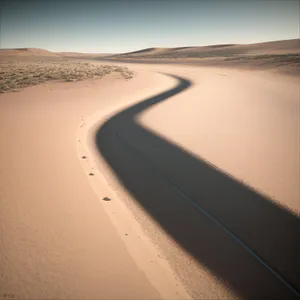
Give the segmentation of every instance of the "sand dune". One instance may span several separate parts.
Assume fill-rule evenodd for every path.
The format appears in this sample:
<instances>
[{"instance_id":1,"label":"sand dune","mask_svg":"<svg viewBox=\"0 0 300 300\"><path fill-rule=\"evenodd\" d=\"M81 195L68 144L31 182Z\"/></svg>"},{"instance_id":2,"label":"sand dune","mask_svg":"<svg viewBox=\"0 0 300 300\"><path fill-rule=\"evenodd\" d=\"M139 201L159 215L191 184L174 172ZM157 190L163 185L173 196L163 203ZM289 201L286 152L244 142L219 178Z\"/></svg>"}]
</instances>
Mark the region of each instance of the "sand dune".
<instances>
[{"instance_id":1,"label":"sand dune","mask_svg":"<svg viewBox=\"0 0 300 300\"><path fill-rule=\"evenodd\" d=\"M290 40L286 40L247 44L226 44L202 46L191 46L168 48L148 48L125 53L114 54L104 53L90 53L68 52L52 52L47 50L35 48L4 49L0 49L0 56L3 55L9 56L13 55L28 56L32 55L37 56L50 56L75 57L98 58L96 57L131 58L190 58L221 57L236 55L241 55L284 54L300 54L300 39L292 39Z\"/></svg>"},{"instance_id":2,"label":"sand dune","mask_svg":"<svg viewBox=\"0 0 300 300\"><path fill-rule=\"evenodd\" d=\"M69 52L56 52L54 53L62 57L77 58L95 58L105 56L109 56L112 54L106 53L87 53Z\"/></svg>"},{"instance_id":3,"label":"sand dune","mask_svg":"<svg viewBox=\"0 0 300 300\"><path fill-rule=\"evenodd\" d=\"M250 44L235 44L213 45L197 47L187 47L165 48L161 51L157 51L153 48L133 52L95 58L101 60L108 60L122 62L129 61L133 63L143 63L158 64L163 63L206 66L229 67L244 69L255 69L260 70L264 69L296 76L300 76L300 39L287 40Z\"/></svg>"},{"instance_id":4,"label":"sand dune","mask_svg":"<svg viewBox=\"0 0 300 300\"><path fill-rule=\"evenodd\" d=\"M0 57L3 56L45 56L55 57L59 56L55 53L47 50L36 48L18 48L14 49L0 49Z\"/></svg>"},{"instance_id":5,"label":"sand dune","mask_svg":"<svg viewBox=\"0 0 300 300\"><path fill-rule=\"evenodd\" d=\"M273 41L271 42L257 43L245 45L235 45L234 47L247 50L249 52L247 53L255 54L259 54L268 53L272 54L281 53L299 53L300 51L300 39L290 39L292 40Z\"/></svg>"},{"instance_id":6,"label":"sand dune","mask_svg":"<svg viewBox=\"0 0 300 300\"><path fill-rule=\"evenodd\" d=\"M18 49L0 49L0 57L23 57L32 58L44 57L62 59L82 59L124 61L130 60L131 62L135 61L145 63L165 63L169 62L173 63L186 64L216 65L218 66L223 65L228 66L248 68L264 68L299 76L300 72L300 39L293 39L289 40L274 41L261 43L245 44L226 44L202 46L191 46L168 48L148 48L126 53L113 54L103 53L52 52L41 49L30 48Z\"/></svg>"},{"instance_id":7,"label":"sand dune","mask_svg":"<svg viewBox=\"0 0 300 300\"><path fill-rule=\"evenodd\" d=\"M300 39L295 39L293 40L277 41L271 42L250 44L240 45L230 45L232 44L224 45L216 45L200 47L195 47L187 49L180 50L181 53L186 52L205 53L209 51L213 54L223 55L238 54L250 54L254 55L261 54L270 54L293 53L300 53Z\"/></svg>"},{"instance_id":8,"label":"sand dune","mask_svg":"<svg viewBox=\"0 0 300 300\"><path fill-rule=\"evenodd\" d=\"M80 58L84 57L89 58L105 56L108 56L112 54L106 53L89 53L67 52L57 52L49 51L44 49L36 48L13 48L11 49L0 49L0 57L5 57L5 56L9 57L13 56L22 58L23 57L54 57L52 58L61 57L68 57L72 58L76 57Z\"/></svg>"},{"instance_id":9,"label":"sand dune","mask_svg":"<svg viewBox=\"0 0 300 300\"><path fill-rule=\"evenodd\" d=\"M263 54L289 54L300 53L300 39L296 39L292 40L276 41L270 42L260 43L240 45L230 44L218 45L214 45L198 47L188 47L166 48L150 48L118 55L114 55L115 58L120 57L136 58L141 57L146 58L163 58L190 57L197 58L213 56L226 56L242 54L254 55Z\"/></svg>"},{"instance_id":10,"label":"sand dune","mask_svg":"<svg viewBox=\"0 0 300 300\"><path fill-rule=\"evenodd\" d=\"M167 51L169 51L169 49L167 48L147 48L145 49L144 49L136 51L126 53L122 54L120 54L120 56L127 55L133 55L146 54L150 54L150 55L159 53Z\"/></svg>"}]
</instances>

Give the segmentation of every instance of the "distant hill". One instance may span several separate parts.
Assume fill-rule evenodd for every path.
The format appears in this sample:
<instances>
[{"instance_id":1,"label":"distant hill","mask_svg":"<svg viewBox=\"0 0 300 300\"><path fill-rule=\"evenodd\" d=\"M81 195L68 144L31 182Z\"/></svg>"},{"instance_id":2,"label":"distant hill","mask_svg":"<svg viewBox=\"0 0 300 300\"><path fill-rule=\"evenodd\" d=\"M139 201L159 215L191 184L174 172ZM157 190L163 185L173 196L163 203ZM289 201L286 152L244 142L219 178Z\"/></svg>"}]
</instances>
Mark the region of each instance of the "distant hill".
<instances>
[{"instance_id":1,"label":"distant hill","mask_svg":"<svg viewBox=\"0 0 300 300\"><path fill-rule=\"evenodd\" d=\"M0 55L3 56L41 56L58 57L58 55L56 53L46 50L38 48L17 48L13 49L0 49Z\"/></svg>"},{"instance_id":2,"label":"distant hill","mask_svg":"<svg viewBox=\"0 0 300 300\"><path fill-rule=\"evenodd\" d=\"M300 54L300 39L294 39L290 40L286 40L249 44L227 44L203 46L187 47L165 48L149 48L127 53L112 55L113 58L132 58L136 59L141 58L145 59L156 58L195 58L218 57L228 57L236 55L252 55L275 54Z\"/></svg>"},{"instance_id":3,"label":"distant hill","mask_svg":"<svg viewBox=\"0 0 300 300\"><path fill-rule=\"evenodd\" d=\"M285 40L250 44L225 44L202 46L191 46L168 48L148 48L130 52L118 54L96 53L59 52L52 52L47 50L36 48L1 49L0 50L0 56L4 56L41 57L59 58L102 59L113 59L115 60L122 59L188 59L225 58L232 59L249 56L267 55L280 55L284 54L297 55L296 60L300 52L300 39L293 39L289 40Z\"/></svg>"},{"instance_id":4,"label":"distant hill","mask_svg":"<svg viewBox=\"0 0 300 300\"><path fill-rule=\"evenodd\" d=\"M52 52L44 49L36 48L15 48L11 49L0 49L0 57L13 57L36 58L38 59L39 57L48 58L94 58L106 56L111 56L111 54L95 53L88 53L66 52Z\"/></svg>"},{"instance_id":5,"label":"distant hill","mask_svg":"<svg viewBox=\"0 0 300 300\"><path fill-rule=\"evenodd\" d=\"M55 52L55 54L56 54L63 57L72 57L76 58L81 57L89 57L91 58L96 57L109 56L113 54L99 53L87 53L71 52Z\"/></svg>"},{"instance_id":6,"label":"distant hill","mask_svg":"<svg viewBox=\"0 0 300 300\"><path fill-rule=\"evenodd\" d=\"M160 53L165 51L169 51L170 48L148 48L144 49L136 51L126 53L122 54L119 55L124 55L133 54L131 55L138 54L153 54Z\"/></svg>"}]
</instances>

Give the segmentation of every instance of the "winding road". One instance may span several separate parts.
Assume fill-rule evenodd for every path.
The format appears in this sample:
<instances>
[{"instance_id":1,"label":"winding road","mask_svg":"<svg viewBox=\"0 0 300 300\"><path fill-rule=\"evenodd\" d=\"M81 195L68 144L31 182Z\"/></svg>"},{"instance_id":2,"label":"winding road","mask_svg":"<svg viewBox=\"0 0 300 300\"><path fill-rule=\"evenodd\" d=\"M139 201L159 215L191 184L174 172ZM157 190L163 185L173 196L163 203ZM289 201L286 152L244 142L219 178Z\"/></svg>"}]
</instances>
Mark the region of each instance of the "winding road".
<instances>
[{"instance_id":1,"label":"winding road","mask_svg":"<svg viewBox=\"0 0 300 300\"><path fill-rule=\"evenodd\" d=\"M236 156L240 169L249 167L249 162L254 156L253 151L259 152L261 148L255 146L262 142L272 148L276 142L284 148L293 147L295 141L287 139L296 138L289 132L279 133L276 138L276 127L271 136L264 136L264 124L272 125L275 119L278 125L283 131L298 123L285 124L287 110L294 109L294 123L299 108L298 91L294 86L292 94L287 84L283 93L275 95L276 90L272 90L272 84L265 78L248 77L244 73L242 79L232 76L230 81L226 78L210 76L209 80L204 76L200 78L195 76L196 70L187 68L183 71L189 75L189 79L185 78L175 71L160 76L169 76L175 81L175 85L164 92L142 100L138 103L114 115L99 128L95 140L99 152L105 159L121 183L137 203L143 207L156 223L176 242L177 246L185 252L243 299L297 299L300 295L300 240L300 227L299 216L284 204L289 204L288 193L281 197L270 197L249 180L244 181L233 173L238 169L224 170L222 163L202 157L201 148L203 133L209 135L212 131L209 118L213 118L216 122L214 130L219 130L219 134L214 136L214 149L216 156L222 154L226 167L226 154L233 167L235 162L226 143L232 143L234 138L236 144L250 139L253 148L247 151L247 147L235 150L244 152L242 156ZM199 99L194 109L199 112L190 118L196 120L206 118L207 126L199 131L189 128L188 116L183 116L184 109L196 103L188 99L194 99L197 94L202 97L200 89L211 88L212 81L218 91L205 94L209 101ZM192 290L192 294L195 298L201 294L201 278L189 270L189 266L180 264L169 249L165 254L170 257L170 262L178 265L177 271L189 277L188 285ZM297 156L287 158L287 162L278 163L279 157L270 155L274 176L270 182L276 177L276 168L286 164L293 167L282 172L296 174L293 187L297 189L297 174L293 168L297 167ZM265 156L256 153L256 172L259 178L265 171L262 159L269 160ZM232 125L229 130L239 130L239 135L230 135L222 118L226 118L230 109L236 109L227 123ZM194 139L198 139L197 147L190 150L184 137L192 134ZM216 113L220 97L228 101L227 109ZM251 94L255 99L250 104L257 109L249 112L249 95L254 88L256 93ZM187 124L182 131L176 131L176 121L182 127L181 116ZM168 114L172 115L171 125L168 126ZM255 133L248 127L252 124L255 129ZM226 93L222 92L222 85L226 87ZM214 105L209 111L209 116L207 105ZM249 123L242 117L248 115ZM225 77L231 72L223 71ZM164 132L164 120L167 128ZM276 109L276 117L272 116ZM293 132L297 135L297 127ZM169 138L168 133L174 134ZM287 183L285 189L290 188ZM295 208L297 212L297 200Z\"/></svg>"},{"instance_id":2,"label":"winding road","mask_svg":"<svg viewBox=\"0 0 300 300\"><path fill-rule=\"evenodd\" d=\"M299 83L291 78L264 72L209 67L139 64L126 64L136 75L130 80L122 79L119 73L96 80L68 83L51 82L27 88L18 93L5 93L0 96L0 185L0 298L31 299L253 299L299 299L300 283L300 201L300 142L300 94Z\"/></svg>"}]
</instances>

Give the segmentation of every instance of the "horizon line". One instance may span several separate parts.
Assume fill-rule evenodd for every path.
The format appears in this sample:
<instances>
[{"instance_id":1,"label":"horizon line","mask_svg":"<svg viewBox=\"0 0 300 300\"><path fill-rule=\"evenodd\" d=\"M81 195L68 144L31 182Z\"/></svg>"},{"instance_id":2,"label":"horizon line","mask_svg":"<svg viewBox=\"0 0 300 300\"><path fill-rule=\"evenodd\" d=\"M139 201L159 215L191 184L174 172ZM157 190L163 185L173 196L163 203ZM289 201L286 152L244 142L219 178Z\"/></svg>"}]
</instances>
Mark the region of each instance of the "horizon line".
<instances>
[{"instance_id":1,"label":"horizon line","mask_svg":"<svg viewBox=\"0 0 300 300\"><path fill-rule=\"evenodd\" d=\"M185 47L189 48L190 46L191 48L198 47L207 47L220 45L233 45L231 46L238 45L243 45L260 44L272 42L290 41L293 40L300 40L300 38L295 38L291 39L273 40L262 41L264 42L244 43L225 43L217 44L201 45L197 46L193 45L178 46L172 47L163 47L155 46L144 48L140 48L137 50L128 51L124 52L84 52L67 50L63 51L56 51L50 50L46 48L34 47L24 47L8 48L4 48L0 45L0 50L19 50L24 49L22 50L33 49L45 50L54 53L71 53L92 54L119 54L136 52L138 51L150 49L171 49Z\"/></svg>"}]
</instances>

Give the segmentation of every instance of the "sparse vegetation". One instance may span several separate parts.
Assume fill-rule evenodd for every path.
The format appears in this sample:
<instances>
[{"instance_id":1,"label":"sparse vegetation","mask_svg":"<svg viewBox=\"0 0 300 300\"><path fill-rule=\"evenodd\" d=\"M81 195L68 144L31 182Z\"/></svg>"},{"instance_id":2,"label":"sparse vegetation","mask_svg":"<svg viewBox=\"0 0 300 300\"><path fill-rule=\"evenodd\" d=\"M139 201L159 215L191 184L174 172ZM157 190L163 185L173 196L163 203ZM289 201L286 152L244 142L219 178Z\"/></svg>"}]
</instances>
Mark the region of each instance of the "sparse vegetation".
<instances>
[{"instance_id":1,"label":"sparse vegetation","mask_svg":"<svg viewBox=\"0 0 300 300\"><path fill-rule=\"evenodd\" d=\"M255 60L265 60L277 62L290 63L300 63L300 54L295 54L291 53L293 54L271 54L251 55L244 55L227 58L225 60L231 61L232 60L242 60L246 61Z\"/></svg>"},{"instance_id":2,"label":"sparse vegetation","mask_svg":"<svg viewBox=\"0 0 300 300\"><path fill-rule=\"evenodd\" d=\"M134 73L125 67L106 65L99 65L88 63L77 62L66 60L47 60L43 61L15 60L4 60L0 62L0 92L14 91L18 91L22 88L38 84L52 80L56 80L69 82L82 80L92 78L99 78L117 71L125 79L131 79Z\"/></svg>"}]
</instances>

